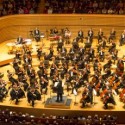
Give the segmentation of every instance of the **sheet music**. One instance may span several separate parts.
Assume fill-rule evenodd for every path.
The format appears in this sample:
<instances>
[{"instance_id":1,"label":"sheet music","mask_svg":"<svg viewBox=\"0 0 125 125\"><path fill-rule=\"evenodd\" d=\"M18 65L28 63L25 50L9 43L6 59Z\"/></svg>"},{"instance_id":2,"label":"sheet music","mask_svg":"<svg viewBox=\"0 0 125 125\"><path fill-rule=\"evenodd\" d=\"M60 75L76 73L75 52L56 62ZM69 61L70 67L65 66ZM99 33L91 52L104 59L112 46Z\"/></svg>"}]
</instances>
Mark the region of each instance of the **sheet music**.
<instances>
[{"instance_id":1,"label":"sheet music","mask_svg":"<svg viewBox=\"0 0 125 125\"><path fill-rule=\"evenodd\" d=\"M95 89L94 88L93 91L93 95L95 95L96 97L97 93Z\"/></svg>"},{"instance_id":2,"label":"sheet music","mask_svg":"<svg viewBox=\"0 0 125 125\"><path fill-rule=\"evenodd\" d=\"M57 86L59 82L55 82L54 87L58 87Z\"/></svg>"},{"instance_id":3,"label":"sheet music","mask_svg":"<svg viewBox=\"0 0 125 125\"><path fill-rule=\"evenodd\" d=\"M73 93L76 97L77 96L77 92L75 88L73 91Z\"/></svg>"}]
</instances>

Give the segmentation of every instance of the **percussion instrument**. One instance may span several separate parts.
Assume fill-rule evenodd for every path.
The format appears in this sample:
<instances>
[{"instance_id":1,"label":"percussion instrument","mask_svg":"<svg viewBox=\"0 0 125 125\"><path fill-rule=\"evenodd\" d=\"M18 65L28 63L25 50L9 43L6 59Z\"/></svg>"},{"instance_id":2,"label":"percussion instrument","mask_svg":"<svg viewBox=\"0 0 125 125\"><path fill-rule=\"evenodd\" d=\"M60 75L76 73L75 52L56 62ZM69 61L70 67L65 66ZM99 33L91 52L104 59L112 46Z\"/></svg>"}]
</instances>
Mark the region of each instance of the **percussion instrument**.
<instances>
[{"instance_id":1,"label":"percussion instrument","mask_svg":"<svg viewBox=\"0 0 125 125\"><path fill-rule=\"evenodd\" d=\"M32 49L32 40L30 39L25 39L26 47L29 47L27 48Z\"/></svg>"},{"instance_id":2,"label":"percussion instrument","mask_svg":"<svg viewBox=\"0 0 125 125\"><path fill-rule=\"evenodd\" d=\"M15 47L15 43L8 43L6 44L8 48L8 53L13 53Z\"/></svg>"}]
</instances>

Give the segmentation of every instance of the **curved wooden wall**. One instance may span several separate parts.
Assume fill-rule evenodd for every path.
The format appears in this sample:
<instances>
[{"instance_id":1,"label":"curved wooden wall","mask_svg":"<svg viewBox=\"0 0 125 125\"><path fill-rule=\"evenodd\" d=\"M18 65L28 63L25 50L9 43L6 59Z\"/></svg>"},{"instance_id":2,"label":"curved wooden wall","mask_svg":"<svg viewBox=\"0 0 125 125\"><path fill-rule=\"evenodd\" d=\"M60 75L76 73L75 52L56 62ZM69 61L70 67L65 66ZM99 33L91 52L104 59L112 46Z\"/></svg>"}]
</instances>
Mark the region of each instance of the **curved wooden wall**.
<instances>
[{"instance_id":1,"label":"curved wooden wall","mask_svg":"<svg viewBox=\"0 0 125 125\"><path fill-rule=\"evenodd\" d=\"M85 36L89 28L93 28L94 32L95 30L95 36L100 28L103 30L105 35L108 35L109 33L109 29L110 31L113 26L117 32L117 35L120 35L123 30L124 30L125 26L125 16L123 15L78 15L72 14L68 15L64 15L46 14L48 15L42 14L36 14L34 15L15 15L3 17L0 18L0 42L2 42L6 40L18 38L17 37L20 35L24 37L29 37L29 32L37 27L43 32L44 32L48 29L55 27L55 26L60 29L63 28L67 27L71 30L73 35L75 35L80 28L82 28L84 32Z\"/></svg>"}]
</instances>

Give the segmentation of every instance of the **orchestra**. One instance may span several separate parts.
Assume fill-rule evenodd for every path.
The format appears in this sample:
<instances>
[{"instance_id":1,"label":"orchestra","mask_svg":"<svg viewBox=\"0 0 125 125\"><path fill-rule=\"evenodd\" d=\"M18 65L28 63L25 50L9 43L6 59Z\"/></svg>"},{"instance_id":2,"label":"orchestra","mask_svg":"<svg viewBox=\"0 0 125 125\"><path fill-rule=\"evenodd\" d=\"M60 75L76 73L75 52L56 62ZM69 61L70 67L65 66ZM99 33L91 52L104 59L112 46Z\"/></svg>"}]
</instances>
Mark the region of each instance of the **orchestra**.
<instances>
[{"instance_id":1,"label":"orchestra","mask_svg":"<svg viewBox=\"0 0 125 125\"><path fill-rule=\"evenodd\" d=\"M109 109L108 104L110 103L114 105L116 104L115 102L114 93L118 95L120 92L120 98L124 103L124 96L125 92L124 90L125 86L124 67L124 58L118 58L118 52L115 39L115 34L113 30L111 33L109 39L109 48L107 45L108 39L104 38L104 34L101 29L99 30L97 40L99 41L99 45L97 46L97 50L93 47L92 43L94 38L94 32L91 28L88 32L87 37L84 36L82 29L78 30L78 36L74 38L72 42L70 47L68 48L66 44L70 44L71 40L71 33L68 28L65 28L61 35L59 37L57 41L57 47L51 45L48 49L49 53L45 52L45 56L43 53L43 47L40 46L36 51L37 52L37 56L40 62L36 70L33 66L32 50L23 46L25 50L22 54L19 50L14 53L15 55L12 64L14 71L15 72L7 71L8 80L11 84L10 92L11 100L15 100L15 104L18 104L20 98L25 97L25 93L27 93L28 104L29 102L33 108L35 104L35 100L41 100L41 94L48 94L48 88L50 84L50 79L52 83L51 87L54 93L55 91L57 95L57 102L62 102L64 93L63 82L66 87L67 92L69 92L71 87L71 94L73 94L74 89L77 93L79 89L83 89L82 93L80 93L82 97L80 102L82 103L82 108L86 107L86 104L89 103L92 105L94 101L94 97L93 93L96 92L96 94L101 99L105 109ZM6 90L6 85L2 85L0 80L0 102L5 98L8 93L8 90ZM55 27L50 34L59 35L59 30ZM37 38L37 32L39 36L39 31L34 32L37 43L40 38ZM47 68L45 64L45 60L50 64ZM113 65L117 66L114 71ZM44 60L41 60L41 57L44 57ZM58 52L56 54L55 47ZM22 42L18 44L23 44ZM78 42L81 41L81 43Z\"/></svg>"}]
</instances>

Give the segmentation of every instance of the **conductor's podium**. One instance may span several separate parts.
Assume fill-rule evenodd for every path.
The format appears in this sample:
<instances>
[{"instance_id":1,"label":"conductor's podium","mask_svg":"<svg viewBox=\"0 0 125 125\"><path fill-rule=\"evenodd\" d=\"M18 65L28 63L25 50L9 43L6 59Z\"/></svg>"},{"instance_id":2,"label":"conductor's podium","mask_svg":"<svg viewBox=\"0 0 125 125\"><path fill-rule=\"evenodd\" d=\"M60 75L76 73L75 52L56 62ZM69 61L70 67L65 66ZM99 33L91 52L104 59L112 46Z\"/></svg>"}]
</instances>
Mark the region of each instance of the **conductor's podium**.
<instances>
[{"instance_id":1,"label":"conductor's podium","mask_svg":"<svg viewBox=\"0 0 125 125\"><path fill-rule=\"evenodd\" d=\"M72 103L72 99L68 99L67 96L63 96L63 101L61 102L56 102L57 98L56 96L52 96L52 97L47 99L45 103L45 107L48 108L58 108L63 109L61 108L66 109L70 109L70 107Z\"/></svg>"}]
</instances>

